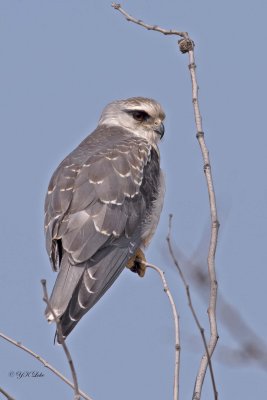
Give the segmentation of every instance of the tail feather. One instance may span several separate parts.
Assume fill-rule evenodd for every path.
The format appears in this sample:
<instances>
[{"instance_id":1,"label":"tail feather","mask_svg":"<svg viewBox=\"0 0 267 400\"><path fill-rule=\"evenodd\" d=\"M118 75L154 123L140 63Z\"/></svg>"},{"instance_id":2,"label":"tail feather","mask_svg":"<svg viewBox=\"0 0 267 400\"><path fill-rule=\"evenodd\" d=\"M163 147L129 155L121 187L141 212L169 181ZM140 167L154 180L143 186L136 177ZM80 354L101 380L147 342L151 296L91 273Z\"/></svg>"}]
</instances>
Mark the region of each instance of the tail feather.
<instances>
[{"instance_id":1,"label":"tail feather","mask_svg":"<svg viewBox=\"0 0 267 400\"><path fill-rule=\"evenodd\" d=\"M50 298L49 303L55 314L59 317L65 312L75 289L85 269L86 263L78 265L71 265L68 258L68 254L66 252L62 258L59 272ZM48 306L46 307L45 314L49 322L55 320Z\"/></svg>"},{"instance_id":2,"label":"tail feather","mask_svg":"<svg viewBox=\"0 0 267 400\"><path fill-rule=\"evenodd\" d=\"M73 293L66 310L61 318L61 324L63 336L67 337L79 321L95 304L102 296L112 284L121 272L126 264L129 257L129 250L120 248L114 246L113 250L106 253L103 258L99 260L96 264L87 266L82 275Z\"/></svg>"}]
</instances>

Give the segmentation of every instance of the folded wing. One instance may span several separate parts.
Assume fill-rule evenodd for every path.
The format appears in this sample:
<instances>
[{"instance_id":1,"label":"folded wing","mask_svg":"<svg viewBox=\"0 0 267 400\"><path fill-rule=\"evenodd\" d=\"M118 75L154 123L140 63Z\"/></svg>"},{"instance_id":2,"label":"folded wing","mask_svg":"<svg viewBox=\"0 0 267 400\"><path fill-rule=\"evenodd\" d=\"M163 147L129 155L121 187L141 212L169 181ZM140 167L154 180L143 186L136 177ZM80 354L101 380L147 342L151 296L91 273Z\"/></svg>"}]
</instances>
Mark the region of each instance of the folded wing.
<instances>
[{"instance_id":1,"label":"folded wing","mask_svg":"<svg viewBox=\"0 0 267 400\"><path fill-rule=\"evenodd\" d=\"M45 208L46 246L53 269L59 271L50 301L52 308L61 319L63 333L66 337L81 318L100 298L112 284L141 243L142 227L147 220L147 216L157 189L159 170L158 155L145 139L134 136L127 131L116 127L98 127L96 131L82 142L60 165L52 177L47 194ZM52 319L51 313L46 309L48 319Z\"/></svg>"}]
</instances>

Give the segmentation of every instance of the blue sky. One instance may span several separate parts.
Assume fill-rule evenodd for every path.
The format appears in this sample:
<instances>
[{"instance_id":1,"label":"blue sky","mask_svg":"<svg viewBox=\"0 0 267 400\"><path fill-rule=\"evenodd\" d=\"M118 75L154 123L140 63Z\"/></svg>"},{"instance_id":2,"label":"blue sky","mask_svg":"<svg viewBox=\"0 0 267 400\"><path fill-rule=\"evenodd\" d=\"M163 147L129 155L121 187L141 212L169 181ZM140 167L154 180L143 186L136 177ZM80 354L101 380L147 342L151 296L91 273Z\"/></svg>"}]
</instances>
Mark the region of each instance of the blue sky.
<instances>
[{"instance_id":1,"label":"blue sky","mask_svg":"<svg viewBox=\"0 0 267 400\"><path fill-rule=\"evenodd\" d=\"M208 331L207 314L207 293L194 279L196 268L205 268L209 234L209 209L201 156L195 134L187 56L179 53L176 37L166 37L128 23L110 7L110 1L60 0L0 0L0 53L1 209L0 330L36 351L66 375L70 376L62 349L53 345L54 329L44 320L40 278L46 278L50 292L55 279L45 252L43 229L43 202L50 176L58 164L96 125L102 109L111 100L139 95L156 98L166 111L166 133L161 147L162 167L165 171L167 188L164 208L159 227L147 254L147 259L164 270L176 300L180 317L182 346L181 367L181 399L191 399L196 372L203 350L200 338L188 308L183 288L167 251L166 240L169 213L174 213L173 236L176 252L190 284L195 304L202 324ZM234 352L246 343L260 344L261 355L266 354L267 315L265 311L266 298L267 218L266 153L266 81L267 59L265 50L267 5L263 0L247 1L173 1L128 1L121 3L128 12L150 23L169 28L188 31L196 44L196 60L203 125L211 159L221 225L216 263L220 295L218 301L220 339L214 357L215 376L220 398L248 400L267 396L266 364L246 359L239 362ZM158 277L150 270L143 280L126 270L104 297L79 323L68 340L77 370L81 388L95 400L114 399L171 399L173 370L173 326L169 306ZM18 349L0 340L0 385L17 399L72 399L72 391L36 361ZM44 378L10 378L9 371L43 371ZM213 399L208 375L202 399ZM233 316L225 306L225 301L238 313Z\"/></svg>"}]
</instances>

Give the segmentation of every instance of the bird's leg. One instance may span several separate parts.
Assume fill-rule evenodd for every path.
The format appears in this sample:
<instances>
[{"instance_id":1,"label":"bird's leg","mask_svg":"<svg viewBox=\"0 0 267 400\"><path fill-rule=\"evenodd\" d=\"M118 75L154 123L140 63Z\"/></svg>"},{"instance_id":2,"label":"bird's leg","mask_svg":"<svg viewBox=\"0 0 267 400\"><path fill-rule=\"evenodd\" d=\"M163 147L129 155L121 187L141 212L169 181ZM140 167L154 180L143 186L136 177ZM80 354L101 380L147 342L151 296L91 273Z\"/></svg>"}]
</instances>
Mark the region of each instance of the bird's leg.
<instances>
[{"instance_id":1,"label":"bird's leg","mask_svg":"<svg viewBox=\"0 0 267 400\"><path fill-rule=\"evenodd\" d=\"M137 273L140 277L144 277L146 269L146 261L145 256L143 252L140 248L138 248L134 256L133 256L129 259L127 264L126 267L130 269L132 272Z\"/></svg>"}]
</instances>

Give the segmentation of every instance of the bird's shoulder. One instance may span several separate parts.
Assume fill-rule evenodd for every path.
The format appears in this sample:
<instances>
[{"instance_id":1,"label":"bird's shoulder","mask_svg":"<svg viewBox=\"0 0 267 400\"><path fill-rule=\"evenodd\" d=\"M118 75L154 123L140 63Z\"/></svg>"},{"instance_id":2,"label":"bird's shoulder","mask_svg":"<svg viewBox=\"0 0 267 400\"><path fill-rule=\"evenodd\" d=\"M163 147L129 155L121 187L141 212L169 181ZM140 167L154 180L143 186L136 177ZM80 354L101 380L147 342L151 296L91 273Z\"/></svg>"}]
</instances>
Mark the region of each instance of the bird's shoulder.
<instances>
[{"instance_id":1,"label":"bird's shoulder","mask_svg":"<svg viewBox=\"0 0 267 400\"><path fill-rule=\"evenodd\" d=\"M74 203L72 207L76 207L76 199L80 200L84 197L88 195L87 191L80 190L81 186L87 185L94 188L94 191L101 201L106 201L115 202L115 197L111 198L111 192L120 191L122 196L133 197L137 194L137 190L140 186L142 181L144 168L151 158L151 145L143 138L139 137L124 129L116 127L107 127L103 126L98 128L90 135L74 150L62 161L54 173L50 181L47 193L45 205L45 210L52 207L55 213L64 213L69 207L71 199Z\"/></svg>"}]
</instances>

